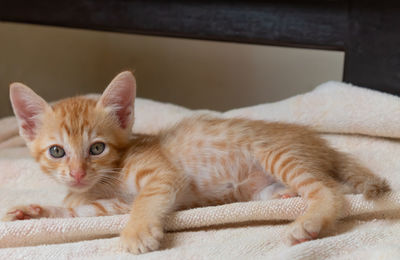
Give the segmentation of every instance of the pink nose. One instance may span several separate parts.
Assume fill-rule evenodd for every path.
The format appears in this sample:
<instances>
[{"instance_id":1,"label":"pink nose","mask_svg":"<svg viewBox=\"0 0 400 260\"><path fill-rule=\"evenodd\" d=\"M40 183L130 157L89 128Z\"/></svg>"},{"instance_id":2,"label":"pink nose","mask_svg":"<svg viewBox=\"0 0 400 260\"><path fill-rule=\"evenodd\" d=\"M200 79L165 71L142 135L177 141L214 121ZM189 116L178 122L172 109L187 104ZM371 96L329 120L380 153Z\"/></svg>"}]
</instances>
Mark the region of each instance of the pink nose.
<instances>
[{"instance_id":1,"label":"pink nose","mask_svg":"<svg viewBox=\"0 0 400 260\"><path fill-rule=\"evenodd\" d=\"M72 177L79 183L83 178L86 174L85 170L81 169L77 170L71 170L70 172L70 176Z\"/></svg>"}]
</instances>

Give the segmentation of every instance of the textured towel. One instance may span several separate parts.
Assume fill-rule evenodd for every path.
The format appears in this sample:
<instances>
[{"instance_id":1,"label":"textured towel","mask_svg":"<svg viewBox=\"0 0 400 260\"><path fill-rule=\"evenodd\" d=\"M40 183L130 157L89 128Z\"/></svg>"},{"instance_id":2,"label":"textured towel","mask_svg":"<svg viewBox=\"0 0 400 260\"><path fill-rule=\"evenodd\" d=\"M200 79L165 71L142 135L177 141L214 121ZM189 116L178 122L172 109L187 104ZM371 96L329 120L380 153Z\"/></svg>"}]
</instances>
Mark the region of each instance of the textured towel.
<instances>
[{"instance_id":1,"label":"textured towel","mask_svg":"<svg viewBox=\"0 0 400 260\"><path fill-rule=\"evenodd\" d=\"M198 208L174 213L167 221L166 228L168 232L162 244L162 250L134 257L121 251L117 235L127 220L127 215L88 218L28 220L0 224L0 259L68 259L72 258L93 259L139 258L150 259L251 259L400 259L400 139L400 110L400 98L393 96L336 82L328 82L318 87L314 91L278 102L233 110L222 114L214 113L223 117L241 117L274 121L283 121L309 125L321 132L331 145L356 157L377 174L387 179L395 191L376 201L366 201L359 195L347 195L347 204L336 230L327 237L289 247L284 241L288 221L295 219L306 208L302 198L229 204L215 207ZM30 156L17 134L15 118L0 119L0 214L13 205L32 203L60 205L66 191L43 174ZM144 133L155 133L161 128L171 125L184 117L206 111L193 111L178 106L141 99L136 102L136 119L134 131Z\"/></svg>"}]
</instances>

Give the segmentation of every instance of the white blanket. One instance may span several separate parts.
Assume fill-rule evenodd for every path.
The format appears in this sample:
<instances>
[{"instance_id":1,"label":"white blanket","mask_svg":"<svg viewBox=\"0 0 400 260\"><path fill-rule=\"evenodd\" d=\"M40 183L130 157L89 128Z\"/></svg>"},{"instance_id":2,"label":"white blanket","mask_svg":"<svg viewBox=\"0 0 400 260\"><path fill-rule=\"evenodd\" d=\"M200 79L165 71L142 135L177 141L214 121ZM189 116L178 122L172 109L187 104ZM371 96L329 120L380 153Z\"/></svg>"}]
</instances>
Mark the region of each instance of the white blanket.
<instances>
[{"instance_id":1,"label":"white blanket","mask_svg":"<svg viewBox=\"0 0 400 260\"><path fill-rule=\"evenodd\" d=\"M296 218L304 209L305 205L301 198L230 204L216 207L199 208L175 213L168 219L166 227L168 231L160 251L135 256L122 252L117 235L127 220L127 215L68 219L45 219L0 223L0 259L128 259L132 258L145 259L400 259L400 139L400 102L400 98L394 96L335 82L328 82L318 87L314 91L278 102L233 110L222 114L212 112L219 116L247 118L291 122L313 126L336 148L354 155L377 174L387 179L394 191L377 201L366 201L359 195L347 195L347 203L343 218L338 224L335 232L326 237L294 246L288 246L284 241L288 222ZM6 209L14 205L30 203L60 205L66 190L47 178L30 156L17 134L15 118L0 119L0 215L4 214ZM199 111L192 111L178 106L141 99L136 102L136 122L134 128L136 132L153 133Z\"/></svg>"}]
</instances>

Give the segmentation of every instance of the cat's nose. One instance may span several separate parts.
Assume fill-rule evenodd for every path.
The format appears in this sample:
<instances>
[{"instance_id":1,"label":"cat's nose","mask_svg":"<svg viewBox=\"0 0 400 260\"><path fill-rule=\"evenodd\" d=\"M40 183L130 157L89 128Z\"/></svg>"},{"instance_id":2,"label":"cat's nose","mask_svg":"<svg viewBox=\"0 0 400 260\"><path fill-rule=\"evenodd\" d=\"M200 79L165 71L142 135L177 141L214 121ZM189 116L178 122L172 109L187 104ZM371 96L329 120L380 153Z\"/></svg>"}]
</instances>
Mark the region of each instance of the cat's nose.
<instances>
[{"instance_id":1,"label":"cat's nose","mask_svg":"<svg viewBox=\"0 0 400 260\"><path fill-rule=\"evenodd\" d=\"M81 169L77 170L71 170L70 172L70 176L72 177L79 183L83 178L86 174L85 170Z\"/></svg>"}]
</instances>

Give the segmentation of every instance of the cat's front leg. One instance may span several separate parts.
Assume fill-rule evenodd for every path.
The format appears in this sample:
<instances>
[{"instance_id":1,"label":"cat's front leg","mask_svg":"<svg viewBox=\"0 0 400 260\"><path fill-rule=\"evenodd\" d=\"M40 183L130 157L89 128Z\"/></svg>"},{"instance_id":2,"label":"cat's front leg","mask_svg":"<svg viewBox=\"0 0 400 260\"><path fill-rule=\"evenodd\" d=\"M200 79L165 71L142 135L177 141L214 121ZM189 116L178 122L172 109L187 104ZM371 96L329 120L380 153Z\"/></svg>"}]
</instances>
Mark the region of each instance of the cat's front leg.
<instances>
[{"instance_id":1,"label":"cat's front leg","mask_svg":"<svg viewBox=\"0 0 400 260\"><path fill-rule=\"evenodd\" d=\"M32 219L47 218L64 217L68 217L72 213L65 208L50 206L43 206L35 204L26 205L16 206L8 210L2 219L2 221L10 221L21 220Z\"/></svg>"},{"instance_id":2,"label":"cat's front leg","mask_svg":"<svg viewBox=\"0 0 400 260\"><path fill-rule=\"evenodd\" d=\"M152 176L147 183L141 189L132 206L130 218L126 226L121 233L121 241L124 248L128 251L135 254L144 253L158 249L164 234L163 227L163 222L168 213L169 213L176 207L175 203L178 191L183 189L185 182L179 178L176 174L172 173L162 174Z\"/></svg>"},{"instance_id":3,"label":"cat's front leg","mask_svg":"<svg viewBox=\"0 0 400 260\"><path fill-rule=\"evenodd\" d=\"M117 198L111 199L104 199L92 201L86 204L73 207L67 207L45 206L38 205L34 204L18 206L9 209L5 215L2 219L2 221L10 221L30 219L47 218L60 218L83 217L87 217L100 216L122 214L128 213L130 208L128 204L122 200Z\"/></svg>"},{"instance_id":4,"label":"cat's front leg","mask_svg":"<svg viewBox=\"0 0 400 260\"><path fill-rule=\"evenodd\" d=\"M30 204L32 205L17 206L12 208L8 210L4 216L3 215L2 221L7 221L22 220L36 218L47 217L48 213L44 211L42 207L38 205L34 204Z\"/></svg>"}]
</instances>

